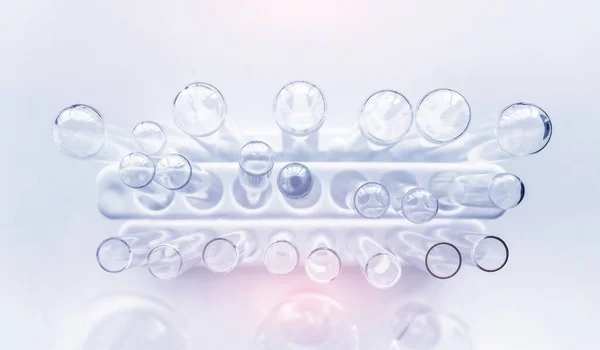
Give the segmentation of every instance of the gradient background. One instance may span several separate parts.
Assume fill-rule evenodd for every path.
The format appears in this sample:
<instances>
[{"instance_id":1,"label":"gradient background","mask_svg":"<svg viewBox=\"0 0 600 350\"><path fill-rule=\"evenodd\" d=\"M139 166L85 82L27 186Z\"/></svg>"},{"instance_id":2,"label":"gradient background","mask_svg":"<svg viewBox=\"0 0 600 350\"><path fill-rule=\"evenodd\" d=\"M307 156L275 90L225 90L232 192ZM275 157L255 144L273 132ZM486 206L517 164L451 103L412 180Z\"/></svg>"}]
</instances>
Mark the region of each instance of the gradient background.
<instances>
[{"instance_id":1,"label":"gradient background","mask_svg":"<svg viewBox=\"0 0 600 350\"><path fill-rule=\"evenodd\" d=\"M598 213L598 92L600 52L599 6L593 1L405 1L375 2L311 0L295 1L24 1L0 1L0 109L4 155L0 175L2 190L0 222L3 251L0 255L0 323L2 348L39 349L51 348L66 310L98 294L115 290L143 291L161 298L187 319L191 341L195 349L246 349L257 326L277 300L295 290L317 290L336 297L358 321L364 349L375 349L391 310L414 297L461 316L471 327L476 349L537 349L596 348L600 309L598 276L600 239L593 218ZM200 278L195 274L165 284L152 279L147 273L133 272L116 276L101 272L93 256L98 241L116 232L120 224L101 217L95 206L95 176L101 165L74 161L59 153L51 141L51 123L61 108L74 103L87 103L100 109L109 123L128 128L145 119L171 124L171 100L189 81L207 81L219 88L229 103L229 117L247 130L276 127L270 112L275 93L285 83L299 78L319 84L328 99L330 116L324 127L346 126L354 122L363 99L376 90L390 87L402 92L414 103L431 88L450 87L463 93L471 104L474 116L495 112L520 99L541 105L553 119L554 135L550 145L539 155L506 163L505 167L519 175L527 185L527 197L521 206L489 225L493 232L506 238L512 250L509 266L495 275L464 269L456 278L446 282L410 278L397 288L381 292L371 289L356 271L349 270L333 285L317 288L301 273L277 279L262 272L236 272L225 278Z\"/></svg>"}]
</instances>

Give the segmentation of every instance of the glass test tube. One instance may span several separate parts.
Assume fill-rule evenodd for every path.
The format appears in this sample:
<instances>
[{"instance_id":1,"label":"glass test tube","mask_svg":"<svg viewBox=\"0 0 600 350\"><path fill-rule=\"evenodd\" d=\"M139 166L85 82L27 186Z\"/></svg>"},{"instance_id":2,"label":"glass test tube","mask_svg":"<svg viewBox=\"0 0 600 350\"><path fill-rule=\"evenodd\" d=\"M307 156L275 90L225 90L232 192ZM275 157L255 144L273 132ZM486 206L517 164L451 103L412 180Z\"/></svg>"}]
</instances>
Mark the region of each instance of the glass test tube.
<instances>
[{"instance_id":1,"label":"glass test tube","mask_svg":"<svg viewBox=\"0 0 600 350\"><path fill-rule=\"evenodd\" d=\"M110 237L101 242L96 251L96 258L99 265L104 271L111 273L118 273L130 268L144 265L149 252L155 246L166 242L174 238L174 233L167 231L149 231L129 234L120 236Z\"/></svg>"},{"instance_id":2,"label":"glass test tube","mask_svg":"<svg viewBox=\"0 0 600 350\"><path fill-rule=\"evenodd\" d=\"M270 273L278 275L284 275L290 273L295 269L299 262L299 252L295 242L294 235L288 231L280 231L273 234L265 251L263 257L263 261L266 268Z\"/></svg>"},{"instance_id":3,"label":"glass test tube","mask_svg":"<svg viewBox=\"0 0 600 350\"><path fill-rule=\"evenodd\" d=\"M119 176L122 182L127 186L136 189L144 187L150 184L154 178L155 174L155 166L153 161L145 154L138 152L134 152L123 157L119 165Z\"/></svg>"},{"instance_id":4,"label":"glass test tube","mask_svg":"<svg viewBox=\"0 0 600 350\"><path fill-rule=\"evenodd\" d=\"M509 173L501 173L499 174L489 173L487 174L468 174L455 176L448 184L447 192L446 194L442 186L438 186L438 191L447 195L451 202L457 205L469 207L476 207L487 208L494 207L506 210L513 208L520 204L524 197L525 193L525 188L523 183L519 177Z\"/></svg>"},{"instance_id":5,"label":"glass test tube","mask_svg":"<svg viewBox=\"0 0 600 350\"><path fill-rule=\"evenodd\" d=\"M386 248L405 261L415 267L430 274L432 276L439 279L448 279L456 275L462 266L462 257L458 248L447 240L437 240L421 234L413 232L399 230L388 233L386 237Z\"/></svg>"},{"instance_id":6,"label":"glass test tube","mask_svg":"<svg viewBox=\"0 0 600 350\"><path fill-rule=\"evenodd\" d=\"M274 157L274 153L271 147L263 141L250 141L241 148L238 161L240 170L239 175L239 180L241 187L245 190L250 203L255 203L259 201L262 194L266 192L271 186L269 178L275 161Z\"/></svg>"},{"instance_id":7,"label":"glass test tube","mask_svg":"<svg viewBox=\"0 0 600 350\"><path fill-rule=\"evenodd\" d=\"M273 109L275 121L283 133L283 152L303 153L313 152L318 149L318 138L317 133L326 119L327 106L325 98L320 89L314 84L304 81L295 81L285 85L278 93L276 97Z\"/></svg>"},{"instance_id":8,"label":"glass test tube","mask_svg":"<svg viewBox=\"0 0 600 350\"><path fill-rule=\"evenodd\" d=\"M192 177L192 167L189 161L183 156L179 154L171 154L159 159L156 163L156 170L155 181L160 185L169 190L179 190L186 186L190 181Z\"/></svg>"},{"instance_id":9,"label":"glass test tube","mask_svg":"<svg viewBox=\"0 0 600 350\"><path fill-rule=\"evenodd\" d=\"M361 136L367 143L367 147L372 150L382 150L390 147L398 143L409 131L413 120L413 116L412 107L407 98L398 92L391 90L382 90L371 95L365 102L359 114L358 121L358 130ZM351 143L356 143L356 140Z\"/></svg>"},{"instance_id":10,"label":"glass test tube","mask_svg":"<svg viewBox=\"0 0 600 350\"><path fill-rule=\"evenodd\" d=\"M162 126L155 122L149 121L142 121L133 127L132 134L133 145L136 151L150 156L158 154L164 149L167 143L167 136Z\"/></svg>"},{"instance_id":11,"label":"glass test tube","mask_svg":"<svg viewBox=\"0 0 600 350\"><path fill-rule=\"evenodd\" d=\"M466 131L470 123L471 117L471 110L469 105L465 98L458 92L450 89L438 89L430 92L420 101L416 112L415 119L417 128L424 139L434 144L447 144L456 140L462 136Z\"/></svg>"},{"instance_id":12,"label":"glass test tube","mask_svg":"<svg viewBox=\"0 0 600 350\"><path fill-rule=\"evenodd\" d=\"M192 233L164 243L159 244L150 250L147 257L147 266L150 273L155 277L159 279L172 279L182 274L189 269L202 263L202 255L203 249L210 236L208 233L202 232Z\"/></svg>"},{"instance_id":13,"label":"glass test tube","mask_svg":"<svg viewBox=\"0 0 600 350\"><path fill-rule=\"evenodd\" d=\"M337 278L341 271L342 262L340 256L334 248L335 243L335 239L332 233L328 231L318 231L313 233L308 237L307 244L307 257L305 263L305 269L309 278L315 282L321 284L326 284L331 282Z\"/></svg>"},{"instance_id":14,"label":"glass test tube","mask_svg":"<svg viewBox=\"0 0 600 350\"><path fill-rule=\"evenodd\" d=\"M387 189L381 184L374 182L367 182L359 187L354 194L353 205L354 210L364 218L373 219L382 217L388 211L390 204L390 195Z\"/></svg>"},{"instance_id":15,"label":"glass test tube","mask_svg":"<svg viewBox=\"0 0 600 350\"><path fill-rule=\"evenodd\" d=\"M103 117L98 110L91 106L82 104L76 104L63 109L54 120L52 131L54 143L65 154L74 159L90 159L107 162L119 161L126 154L131 151L131 140L127 137L121 137L121 135L117 135L119 130L106 125Z\"/></svg>"},{"instance_id":16,"label":"glass test tube","mask_svg":"<svg viewBox=\"0 0 600 350\"><path fill-rule=\"evenodd\" d=\"M175 98L173 106L173 119L178 128L188 135L204 148L211 156L223 160L233 160L237 156L236 152L240 145L239 139L226 120L227 114L227 105L220 91L215 87L207 83L200 82L196 82L187 85L184 89L179 92Z\"/></svg>"},{"instance_id":17,"label":"glass test tube","mask_svg":"<svg viewBox=\"0 0 600 350\"><path fill-rule=\"evenodd\" d=\"M462 255L468 258L463 261L468 264L477 268L485 272L495 272L500 270L507 264L509 257L509 249L506 243L499 237L491 235L466 231L458 227L455 228L449 227L430 230L427 234L429 237L450 242L459 249Z\"/></svg>"},{"instance_id":18,"label":"glass test tube","mask_svg":"<svg viewBox=\"0 0 600 350\"><path fill-rule=\"evenodd\" d=\"M409 303L401 307L394 315L392 319L392 327L394 334L394 338L387 349L390 350L432 350L436 349L440 350L445 349L468 350L472 349L471 337L469 327L461 320L451 315L438 312L426 305L419 303Z\"/></svg>"},{"instance_id":19,"label":"glass test tube","mask_svg":"<svg viewBox=\"0 0 600 350\"><path fill-rule=\"evenodd\" d=\"M383 185L388 189L391 197L391 206L398 214L403 216L409 221L416 224L423 224L429 222L437 216L439 207L438 198L429 189L418 186L416 178L412 174L404 172L393 172L385 175L382 180Z\"/></svg>"},{"instance_id":20,"label":"glass test tube","mask_svg":"<svg viewBox=\"0 0 600 350\"><path fill-rule=\"evenodd\" d=\"M380 245L372 236L365 232L352 232L347 239L347 248L353 258L359 265L368 282L374 287L380 289L385 289L394 286L400 279L402 272L402 266L396 257L385 248Z\"/></svg>"},{"instance_id":21,"label":"glass test tube","mask_svg":"<svg viewBox=\"0 0 600 350\"><path fill-rule=\"evenodd\" d=\"M245 259L254 254L256 247L256 238L252 232L244 230L237 230L211 240L204 247L202 255L205 267L214 273L225 274L229 273Z\"/></svg>"}]
</instances>

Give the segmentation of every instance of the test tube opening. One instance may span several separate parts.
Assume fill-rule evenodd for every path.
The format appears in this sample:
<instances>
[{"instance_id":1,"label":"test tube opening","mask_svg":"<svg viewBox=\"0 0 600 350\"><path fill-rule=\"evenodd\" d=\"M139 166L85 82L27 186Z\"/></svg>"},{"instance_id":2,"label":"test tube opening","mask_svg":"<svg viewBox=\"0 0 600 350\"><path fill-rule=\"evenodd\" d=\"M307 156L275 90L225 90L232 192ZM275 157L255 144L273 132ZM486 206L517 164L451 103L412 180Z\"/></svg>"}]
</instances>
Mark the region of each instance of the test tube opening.
<instances>
[{"instance_id":1,"label":"test tube opening","mask_svg":"<svg viewBox=\"0 0 600 350\"><path fill-rule=\"evenodd\" d=\"M536 105L525 103L516 103L509 106L502 111L498 119L495 130L497 143L503 151L511 156L516 157L524 156L534 154L539 152L546 147L551 138L552 132L552 124L550 119L546 112Z\"/></svg>"},{"instance_id":2,"label":"test tube opening","mask_svg":"<svg viewBox=\"0 0 600 350\"><path fill-rule=\"evenodd\" d=\"M198 82L187 85L183 90L181 90L175 98L173 106L173 116L175 124L184 132L192 136L203 137L209 136L217 132L223 124L227 115L227 105L221 93L217 88L207 83Z\"/></svg>"},{"instance_id":3,"label":"test tube opening","mask_svg":"<svg viewBox=\"0 0 600 350\"><path fill-rule=\"evenodd\" d=\"M367 281L374 287L380 289L386 289L395 285L401 277L402 271L402 266L396 257L389 253L382 252L375 255L368 259L365 265L364 270Z\"/></svg>"},{"instance_id":4,"label":"test tube opening","mask_svg":"<svg viewBox=\"0 0 600 350\"><path fill-rule=\"evenodd\" d=\"M290 163L282 168L278 176L277 182L280 193L290 199L300 199L306 197L312 190L314 183L314 178L310 170L305 165L298 163Z\"/></svg>"},{"instance_id":5,"label":"test tube opening","mask_svg":"<svg viewBox=\"0 0 600 350\"><path fill-rule=\"evenodd\" d=\"M190 162L183 156L179 154L170 154L160 159L156 165L156 172L155 179L157 183L169 190L177 190L182 188L188 184L192 176L192 168Z\"/></svg>"},{"instance_id":6,"label":"test tube opening","mask_svg":"<svg viewBox=\"0 0 600 350\"><path fill-rule=\"evenodd\" d=\"M299 263L299 252L296 246L291 242L287 240L278 240L271 243L265 250L263 258L264 265L270 273L278 275L284 275L293 271Z\"/></svg>"},{"instance_id":7,"label":"test tube opening","mask_svg":"<svg viewBox=\"0 0 600 350\"><path fill-rule=\"evenodd\" d=\"M306 259L305 264L305 270L310 279L317 283L324 284L330 283L338 277L341 271L342 262L340 257L336 251L327 247L320 247L313 250Z\"/></svg>"},{"instance_id":8,"label":"test tube opening","mask_svg":"<svg viewBox=\"0 0 600 350\"><path fill-rule=\"evenodd\" d=\"M294 81L284 86L278 93L276 97L273 109L275 120L282 131L293 136L307 136L317 131L324 124L326 117L326 101L324 96L320 89L315 85L305 81Z\"/></svg>"},{"instance_id":9,"label":"test tube opening","mask_svg":"<svg viewBox=\"0 0 600 350\"><path fill-rule=\"evenodd\" d=\"M390 90L382 90L371 95L365 102L359 115L358 122L361 134L369 141L376 145L385 147L393 145L399 142L402 138L410 129L413 119L412 107L406 97L396 91Z\"/></svg>"},{"instance_id":10,"label":"test tube opening","mask_svg":"<svg viewBox=\"0 0 600 350\"><path fill-rule=\"evenodd\" d=\"M471 258L476 267L485 272L495 272L500 270L507 264L509 257L509 249L505 242L500 238L496 236L486 236L475 244L471 252Z\"/></svg>"},{"instance_id":11,"label":"test tube opening","mask_svg":"<svg viewBox=\"0 0 600 350\"><path fill-rule=\"evenodd\" d=\"M525 195L525 186L519 177L509 173L503 173L494 176L490 182L488 189L490 201L496 206L502 209L507 210L515 207L521 203Z\"/></svg>"},{"instance_id":12,"label":"test tube opening","mask_svg":"<svg viewBox=\"0 0 600 350\"><path fill-rule=\"evenodd\" d=\"M180 273L183 267L184 261L182 256L179 250L173 246L168 244L160 244L152 249L149 253L147 259L147 266L149 271L155 278L162 279L171 279L177 277Z\"/></svg>"},{"instance_id":13,"label":"test tube opening","mask_svg":"<svg viewBox=\"0 0 600 350\"><path fill-rule=\"evenodd\" d=\"M373 219L380 218L388 211L391 201L390 195L387 189L381 184L374 182L368 182L359 187L354 196L354 208L360 215L366 218Z\"/></svg>"},{"instance_id":14,"label":"test tube opening","mask_svg":"<svg viewBox=\"0 0 600 350\"><path fill-rule=\"evenodd\" d=\"M236 245L228 239L221 237L217 238L214 238L205 245L202 256L206 268L215 273L224 274L231 272L237 265L240 257Z\"/></svg>"},{"instance_id":15,"label":"test tube opening","mask_svg":"<svg viewBox=\"0 0 600 350\"><path fill-rule=\"evenodd\" d=\"M238 160L240 168L246 174L254 176L261 176L269 174L274 165L274 153L271 147L263 141L250 141L243 146L240 152L239 158Z\"/></svg>"},{"instance_id":16,"label":"test tube opening","mask_svg":"<svg viewBox=\"0 0 600 350\"><path fill-rule=\"evenodd\" d=\"M404 217L411 222L417 224L424 224L434 219L438 213L439 205L437 198L430 190L420 187L409 190L404 197L403 196L401 207Z\"/></svg>"},{"instance_id":17,"label":"test tube opening","mask_svg":"<svg viewBox=\"0 0 600 350\"><path fill-rule=\"evenodd\" d=\"M119 165L119 176L122 182L129 187L134 188L141 188L150 184L154 178L156 172L154 162L145 154L138 152L133 152L123 157Z\"/></svg>"},{"instance_id":18,"label":"test tube opening","mask_svg":"<svg viewBox=\"0 0 600 350\"><path fill-rule=\"evenodd\" d=\"M436 144L444 144L449 143L458 139L465 133L470 123L471 117L471 109L466 99L459 92L449 89L438 89L428 93L419 103L415 116L416 125L418 130L425 139Z\"/></svg>"},{"instance_id":19,"label":"test tube opening","mask_svg":"<svg viewBox=\"0 0 600 350\"><path fill-rule=\"evenodd\" d=\"M53 124L52 131L54 143L58 146L61 151L71 157L78 159L85 159L90 158L98 154L105 147L107 136L107 132L102 115L94 108L90 106L81 104L76 104L63 109L55 119Z\"/></svg>"},{"instance_id":20,"label":"test tube opening","mask_svg":"<svg viewBox=\"0 0 600 350\"><path fill-rule=\"evenodd\" d=\"M425 259L425 266L430 275L439 279L448 279L454 277L460 269L462 265L462 257L457 247L452 244L445 242L441 242L432 246L427 252Z\"/></svg>"},{"instance_id":21,"label":"test tube opening","mask_svg":"<svg viewBox=\"0 0 600 350\"><path fill-rule=\"evenodd\" d=\"M167 141L166 135L162 127L157 123L150 121L142 121L133 128L132 133L133 144L136 151L149 155L153 155L162 151L166 145Z\"/></svg>"},{"instance_id":22,"label":"test tube opening","mask_svg":"<svg viewBox=\"0 0 600 350\"><path fill-rule=\"evenodd\" d=\"M133 259L133 255L131 247L124 239L117 237L111 237L102 241L98 247L96 253L96 259L100 267L105 271L111 273L119 273L130 267Z\"/></svg>"}]
</instances>

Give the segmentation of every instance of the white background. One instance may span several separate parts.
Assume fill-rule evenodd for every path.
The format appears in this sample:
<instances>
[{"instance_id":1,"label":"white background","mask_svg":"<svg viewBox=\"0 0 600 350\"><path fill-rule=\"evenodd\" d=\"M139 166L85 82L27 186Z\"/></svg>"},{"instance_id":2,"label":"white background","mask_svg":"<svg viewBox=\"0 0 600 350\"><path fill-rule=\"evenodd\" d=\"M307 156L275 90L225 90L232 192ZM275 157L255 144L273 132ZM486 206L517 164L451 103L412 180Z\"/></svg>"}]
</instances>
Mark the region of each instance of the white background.
<instances>
[{"instance_id":1,"label":"white background","mask_svg":"<svg viewBox=\"0 0 600 350\"><path fill-rule=\"evenodd\" d=\"M600 51L600 29L597 3L592 1L350 1L98 1L2 1L0 5L0 109L3 155L0 173L0 229L2 249L0 256L0 320L3 348L49 349L61 331L61 317L68 309L103 292L115 290L143 291L162 298L187 319L194 349L246 349L258 324L277 301L294 290L317 290L336 297L357 321L365 349L374 349L380 329L386 328L390 310L413 298L424 300L437 308L459 314L470 325L476 349L596 349L600 286L597 282L600 240L595 220L598 213L598 94ZM72 103L87 103L100 109L109 123L128 128L145 119L171 124L170 109L175 94L190 81L207 81L219 88L228 102L230 118L246 129L276 128L269 111L276 91L286 82L301 79L317 83L326 94L330 115L325 127L351 125L364 98L383 87L401 91L414 103L429 90L446 86L464 93L472 106L474 118L522 100L540 105L550 114L554 125L553 140L541 154L504 165L527 182L527 196L522 205L489 225L493 232L506 238L511 248L511 260L504 270L494 275L465 270L450 282L430 281L412 285L410 278L396 289L380 292L369 288L358 273L350 270L332 286L314 287L302 273L278 279L261 272L238 272L221 279L193 275L163 284L140 271L115 276L102 273L95 263L94 250L100 240L115 233L120 224L101 217L95 207L95 175L101 166L88 162L77 162L61 154L52 143L51 124L58 111Z\"/></svg>"}]
</instances>

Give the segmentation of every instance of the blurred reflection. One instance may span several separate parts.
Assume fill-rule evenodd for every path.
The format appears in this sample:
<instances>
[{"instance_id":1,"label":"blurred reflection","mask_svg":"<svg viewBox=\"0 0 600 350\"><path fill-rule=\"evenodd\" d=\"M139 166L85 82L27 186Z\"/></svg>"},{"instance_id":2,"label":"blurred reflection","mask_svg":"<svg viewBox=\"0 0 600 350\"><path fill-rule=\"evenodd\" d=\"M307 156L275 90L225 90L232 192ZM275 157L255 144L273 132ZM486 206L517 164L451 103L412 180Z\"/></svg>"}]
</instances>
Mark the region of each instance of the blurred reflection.
<instances>
[{"instance_id":1,"label":"blurred reflection","mask_svg":"<svg viewBox=\"0 0 600 350\"><path fill-rule=\"evenodd\" d=\"M358 350L358 342L356 326L350 322L342 306L328 297L317 294L301 294L293 296L276 307L264 321L256 335L252 349L257 350Z\"/></svg>"},{"instance_id":2,"label":"blurred reflection","mask_svg":"<svg viewBox=\"0 0 600 350\"><path fill-rule=\"evenodd\" d=\"M469 327L461 320L453 316L438 312L426 305L418 303L411 303L403 306L396 312L392 321L392 327L394 334L394 338L387 349L391 350L468 350L472 349Z\"/></svg>"},{"instance_id":3,"label":"blurred reflection","mask_svg":"<svg viewBox=\"0 0 600 350\"><path fill-rule=\"evenodd\" d=\"M134 294L109 294L92 300L74 314L65 325L63 334L59 334L57 348L63 350L130 350L134 349L155 350L183 350L189 348L187 338L176 322L176 318L169 308L160 302L152 299Z\"/></svg>"}]
</instances>

